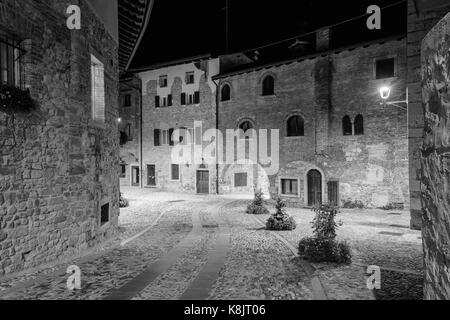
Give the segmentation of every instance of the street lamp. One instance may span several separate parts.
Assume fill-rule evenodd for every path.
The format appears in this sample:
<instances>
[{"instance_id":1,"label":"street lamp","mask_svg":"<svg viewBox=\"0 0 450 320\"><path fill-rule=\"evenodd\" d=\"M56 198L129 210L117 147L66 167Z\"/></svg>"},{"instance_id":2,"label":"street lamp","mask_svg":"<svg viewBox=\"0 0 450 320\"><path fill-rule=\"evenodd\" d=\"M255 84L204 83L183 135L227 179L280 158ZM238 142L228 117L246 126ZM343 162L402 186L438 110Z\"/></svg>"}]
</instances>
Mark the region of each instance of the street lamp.
<instances>
[{"instance_id":1,"label":"street lamp","mask_svg":"<svg viewBox=\"0 0 450 320\"><path fill-rule=\"evenodd\" d=\"M408 100L409 93L408 92L408 88L406 88L406 98L405 100L397 101L386 101L389 99L391 92L391 88L387 86L384 86L379 89L379 91L380 95L383 101L383 103L381 104L388 105L392 105L402 109L407 109L409 101ZM398 104L406 104L406 108L403 107Z\"/></svg>"}]
</instances>

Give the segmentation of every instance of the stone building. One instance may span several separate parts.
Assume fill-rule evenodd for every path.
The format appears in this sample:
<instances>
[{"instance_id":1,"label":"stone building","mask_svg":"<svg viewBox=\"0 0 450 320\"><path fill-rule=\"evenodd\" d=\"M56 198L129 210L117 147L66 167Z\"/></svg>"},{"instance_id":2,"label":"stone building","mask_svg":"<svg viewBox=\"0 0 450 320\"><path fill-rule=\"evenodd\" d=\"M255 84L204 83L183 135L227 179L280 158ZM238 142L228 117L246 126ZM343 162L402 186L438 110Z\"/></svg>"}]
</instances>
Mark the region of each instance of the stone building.
<instances>
[{"instance_id":1,"label":"stone building","mask_svg":"<svg viewBox=\"0 0 450 320\"><path fill-rule=\"evenodd\" d=\"M448 14L428 33L423 42L421 51L423 96L425 120L424 137L421 152L421 166L423 218L423 234L425 266L425 299L450 299L450 159L450 123L449 116L450 112L448 91L450 84L450 43L449 39L450 29L450 14Z\"/></svg>"},{"instance_id":2,"label":"stone building","mask_svg":"<svg viewBox=\"0 0 450 320\"><path fill-rule=\"evenodd\" d=\"M378 90L385 85L392 88L391 96L398 99L406 90L406 74L405 37L401 36L372 43L362 44L336 50L328 50L331 33L321 30L317 35L317 53L273 63L249 65L231 72L226 72L214 77L219 83L220 99L218 120L220 132L229 129L254 129L247 142L254 143L257 139L253 136L261 129L279 129L279 173L266 175L267 168L253 162L220 165L220 191L224 193L235 192L251 192L255 189L261 189L272 196L280 195L288 201L301 206L311 206L319 202L328 202L337 204L362 202L366 207L409 206L407 124L407 110L383 104ZM278 161L276 155L272 161Z\"/></svg>"},{"instance_id":3,"label":"stone building","mask_svg":"<svg viewBox=\"0 0 450 320\"><path fill-rule=\"evenodd\" d=\"M139 171L141 171L140 164L140 153L141 103L141 81L132 74L128 73L124 73L121 77L120 82L120 96L119 103L120 107L119 118L119 128L121 136L120 161L120 184L124 186L141 186Z\"/></svg>"},{"instance_id":4,"label":"stone building","mask_svg":"<svg viewBox=\"0 0 450 320\"><path fill-rule=\"evenodd\" d=\"M408 0L408 24L407 47L407 83L409 90L409 106L408 110L409 128L409 147L410 169L411 216L411 226L415 229L420 229L422 224L421 183L421 170L420 153L423 137L424 122L422 104L421 72L420 51L421 43L425 36L431 29L444 15L450 11L450 5L447 0Z\"/></svg>"},{"instance_id":5,"label":"stone building","mask_svg":"<svg viewBox=\"0 0 450 320\"><path fill-rule=\"evenodd\" d=\"M127 6L127 0L93 0L77 1L81 15L81 28L72 30L67 27L68 9L73 3L62 0L1 0L0 5L0 40L2 104L6 88L22 88L21 94L26 96L28 89L34 105L31 110L19 109L17 104L0 110L0 276L76 254L96 244L116 232L119 212L119 134L118 130L119 40L118 13L119 7ZM142 2L136 7L146 4Z\"/></svg>"},{"instance_id":6,"label":"stone building","mask_svg":"<svg viewBox=\"0 0 450 320\"><path fill-rule=\"evenodd\" d=\"M216 166L211 166L199 160L195 165L193 161L182 162L173 160L172 153L176 144L180 143L193 150L199 146L207 146L200 139L205 131L216 128L216 86L212 80L213 76L218 74L220 68L219 59L211 59L206 56L187 60L173 65L159 66L153 69L139 72L138 76L142 84L142 143L134 143L135 137L132 133L138 131L139 125L134 121L122 120L132 124L130 133L134 140L127 143L122 147L121 155L123 159L121 184L145 187L168 191L181 191L207 194L216 192ZM128 85L122 90L129 90L127 94L132 96L132 102L130 107L123 107L124 113L128 113L128 118L138 110L137 98L131 92ZM129 98L125 95L122 102L126 105ZM143 162L139 162L141 152ZM124 128L131 128L127 124ZM142 146L142 151L138 149Z\"/></svg>"}]
</instances>

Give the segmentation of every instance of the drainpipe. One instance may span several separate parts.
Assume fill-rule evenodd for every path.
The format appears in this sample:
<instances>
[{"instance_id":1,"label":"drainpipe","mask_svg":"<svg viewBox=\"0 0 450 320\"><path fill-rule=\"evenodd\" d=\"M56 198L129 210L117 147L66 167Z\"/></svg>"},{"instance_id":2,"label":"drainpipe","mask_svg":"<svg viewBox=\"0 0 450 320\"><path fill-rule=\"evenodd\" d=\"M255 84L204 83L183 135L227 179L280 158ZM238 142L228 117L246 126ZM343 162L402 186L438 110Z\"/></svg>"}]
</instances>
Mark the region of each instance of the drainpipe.
<instances>
[{"instance_id":1,"label":"drainpipe","mask_svg":"<svg viewBox=\"0 0 450 320\"><path fill-rule=\"evenodd\" d=\"M216 194L218 195L220 194L219 189L219 161L218 144L219 142L217 136L216 137L216 186ZM216 88L216 126L216 130L220 129L219 128L219 87L218 82L217 84L213 78L212 81L215 84Z\"/></svg>"}]
</instances>

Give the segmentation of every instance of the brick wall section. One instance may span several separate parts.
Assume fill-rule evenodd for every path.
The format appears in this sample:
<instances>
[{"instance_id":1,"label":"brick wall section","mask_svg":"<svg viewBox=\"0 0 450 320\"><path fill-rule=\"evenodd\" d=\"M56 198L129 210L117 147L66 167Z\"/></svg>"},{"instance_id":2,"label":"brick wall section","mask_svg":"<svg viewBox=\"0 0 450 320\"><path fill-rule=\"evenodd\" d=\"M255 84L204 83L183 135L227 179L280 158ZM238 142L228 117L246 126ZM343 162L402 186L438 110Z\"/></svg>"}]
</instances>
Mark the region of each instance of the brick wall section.
<instances>
[{"instance_id":1,"label":"brick wall section","mask_svg":"<svg viewBox=\"0 0 450 320\"><path fill-rule=\"evenodd\" d=\"M420 152L423 136L424 121L423 116L422 102L421 79L420 72L421 68L420 59L420 51L421 43L425 36L429 31L446 13L450 11L450 5L446 7L440 7L436 9L417 12L413 0L408 0L408 25L407 48L407 62L408 66L407 79L407 83L409 90L409 147L410 169L411 216L411 228L420 230L422 222L422 207L420 199L420 183L421 179L420 174Z\"/></svg>"},{"instance_id":2,"label":"brick wall section","mask_svg":"<svg viewBox=\"0 0 450 320\"><path fill-rule=\"evenodd\" d=\"M269 176L270 185L269 190L273 197L280 192L279 179L292 177L299 180L300 193L298 197L285 199L293 203L303 205L307 204L307 173L314 168L322 173L323 200L327 202L327 183L331 180L340 180L340 200L361 201L369 207L377 207L400 202L409 205L407 128L407 112L399 108L381 105L378 89L383 85L390 85L392 89L391 100L404 100L406 90L406 70L405 39L400 39L315 58L228 77L221 80L232 85L232 101L220 104L219 112L219 130L236 129L240 120L248 118L254 122L256 129L280 129L280 171L278 175ZM395 57L397 66L397 77L381 80L374 80L374 63L376 58ZM349 115L353 121L358 114L364 115L365 125L365 136L343 136L342 127L342 120L345 115ZM302 115L305 120L305 137L287 138L286 120L292 115ZM275 77L275 96L261 97L261 81L269 73ZM232 191L231 180L224 179L221 184L222 189ZM222 176L227 176L228 166L221 166Z\"/></svg>"},{"instance_id":3,"label":"brick wall section","mask_svg":"<svg viewBox=\"0 0 450 320\"><path fill-rule=\"evenodd\" d=\"M450 195L449 191L450 185L450 108L448 92L450 84L450 43L449 39L450 29L450 13L444 19L435 26L425 38L422 47L422 63L424 108L425 114L425 130L422 151L422 178L423 190L422 194L423 210L423 237L425 257L425 299L450 299Z\"/></svg>"},{"instance_id":4,"label":"brick wall section","mask_svg":"<svg viewBox=\"0 0 450 320\"><path fill-rule=\"evenodd\" d=\"M116 120L118 116L118 69L117 44L84 1L80 1L82 13L82 31L71 31L66 28L65 12L71 2L59 0L50 1L38 0L0 0L0 27L11 32L21 39L26 39L27 52L24 58L25 82L38 106L37 110L31 113L10 115L0 112L0 275L11 273L75 254L98 243L116 230L119 212L118 201L119 190L118 165L118 134ZM90 65L91 53L101 60L105 67L106 121L103 125L92 122L91 99L91 78ZM106 203L110 203L110 223L100 227L100 207Z\"/></svg>"}]
</instances>

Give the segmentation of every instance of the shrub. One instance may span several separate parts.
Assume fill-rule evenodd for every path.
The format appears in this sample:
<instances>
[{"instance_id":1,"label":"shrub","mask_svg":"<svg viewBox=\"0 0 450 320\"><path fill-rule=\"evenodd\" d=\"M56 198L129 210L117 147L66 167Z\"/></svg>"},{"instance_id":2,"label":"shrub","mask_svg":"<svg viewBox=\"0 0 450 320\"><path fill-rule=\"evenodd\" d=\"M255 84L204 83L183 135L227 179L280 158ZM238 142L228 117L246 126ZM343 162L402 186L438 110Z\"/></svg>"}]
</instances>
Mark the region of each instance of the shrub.
<instances>
[{"instance_id":1,"label":"shrub","mask_svg":"<svg viewBox=\"0 0 450 320\"><path fill-rule=\"evenodd\" d=\"M251 204L248 205L246 212L249 214L259 215L264 214L269 214L269 211L265 206L263 198L263 192L261 191L257 191L256 190L254 199Z\"/></svg>"},{"instance_id":2,"label":"shrub","mask_svg":"<svg viewBox=\"0 0 450 320\"><path fill-rule=\"evenodd\" d=\"M296 229L296 223L293 217L289 216L286 212L286 205L284 201L279 197L278 197L276 201L276 212L268 220L266 224L266 229L276 231L290 231Z\"/></svg>"},{"instance_id":3,"label":"shrub","mask_svg":"<svg viewBox=\"0 0 450 320\"><path fill-rule=\"evenodd\" d=\"M3 84L0 84L0 111L11 112L27 112L35 109L36 105L30 94L29 90L23 90L20 88Z\"/></svg>"},{"instance_id":4,"label":"shrub","mask_svg":"<svg viewBox=\"0 0 450 320\"><path fill-rule=\"evenodd\" d=\"M129 204L128 200L124 198L122 193L120 193L120 195L119 204L120 208L125 208L129 206Z\"/></svg>"},{"instance_id":5,"label":"shrub","mask_svg":"<svg viewBox=\"0 0 450 320\"><path fill-rule=\"evenodd\" d=\"M358 200L346 199L348 200L344 200L343 203L342 207L348 209L365 209L366 207L366 206L362 201Z\"/></svg>"},{"instance_id":6,"label":"shrub","mask_svg":"<svg viewBox=\"0 0 450 320\"><path fill-rule=\"evenodd\" d=\"M314 237L303 238L298 245L299 255L313 262L328 262L346 264L351 264L352 255L350 247L347 242L340 242L336 241L337 231L342 224L335 221L336 216L338 212L338 208L328 205L322 205L315 209L316 213L316 216L312 222Z\"/></svg>"},{"instance_id":7,"label":"shrub","mask_svg":"<svg viewBox=\"0 0 450 320\"><path fill-rule=\"evenodd\" d=\"M312 223L314 234L316 238L325 239L335 240L337 234L337 230L343 223L336 223L335 219L338 212L338 209L335 207L327 205L322 205L314 209L316 212L316 216Z\"/></svg>"},{"instance_id":8,"label":"shrub","mask_svg":"<svg viewBox=\"0 0 450 320\"><path fill-rule=\"evenodd\" d=\"M326 239L313 238L305 238L300 241L299 246L299 255L308 259L309 261L317 263L327 262L343 264L350 264L352 257L351 250L347 242L338 242L334 240Z\"/></svg>"}]
</instances>

